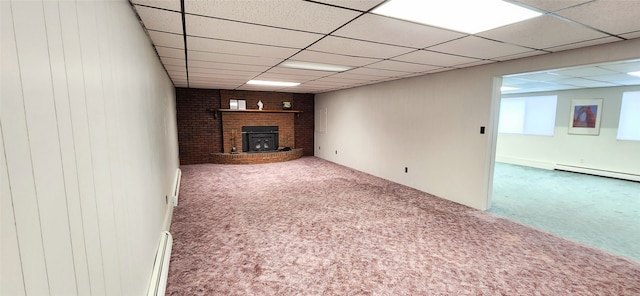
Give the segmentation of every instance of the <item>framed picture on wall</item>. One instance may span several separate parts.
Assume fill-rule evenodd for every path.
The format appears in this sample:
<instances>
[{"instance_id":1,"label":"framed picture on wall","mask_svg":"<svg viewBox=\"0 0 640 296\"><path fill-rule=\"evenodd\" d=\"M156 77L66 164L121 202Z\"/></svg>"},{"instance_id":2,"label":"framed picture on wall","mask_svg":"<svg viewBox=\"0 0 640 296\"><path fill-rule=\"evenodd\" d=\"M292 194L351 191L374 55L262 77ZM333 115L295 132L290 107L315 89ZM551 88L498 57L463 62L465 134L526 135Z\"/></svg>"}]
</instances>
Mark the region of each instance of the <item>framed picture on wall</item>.
<instances>
[{"instance_id":1,"label":"framed picture on wall","mask_svg":"<svg viewBox=\"0 0 640 296\"><path fill-rule=\"evenodd\" d=\"M243 100L238 100L238 109L241 110L246 110L246 100L242 99Z\"/></svg>"},{"instance_id":2,"label":"framed picture on wall","mask_svg":"<svg viewBox=\"0 0 640 296\"><path fill-rule=\"evenodd\" d=\"M229 102L230 108L231 109L238 109L238 100L234 99L230 99L230 104Z\"/></svg>"},{"instance_id":3,"label":"framed picture on wall","mask_svg":"<svg viewBox=\"0 0 640 296\"><path fill-rule=\"evenodd\" d=\"M599 135L601 117L602 115L602 107L603 99L575 99L571 101L569 129L568 130L569 134L588 135Z\"/></svg>"}]
</instances>

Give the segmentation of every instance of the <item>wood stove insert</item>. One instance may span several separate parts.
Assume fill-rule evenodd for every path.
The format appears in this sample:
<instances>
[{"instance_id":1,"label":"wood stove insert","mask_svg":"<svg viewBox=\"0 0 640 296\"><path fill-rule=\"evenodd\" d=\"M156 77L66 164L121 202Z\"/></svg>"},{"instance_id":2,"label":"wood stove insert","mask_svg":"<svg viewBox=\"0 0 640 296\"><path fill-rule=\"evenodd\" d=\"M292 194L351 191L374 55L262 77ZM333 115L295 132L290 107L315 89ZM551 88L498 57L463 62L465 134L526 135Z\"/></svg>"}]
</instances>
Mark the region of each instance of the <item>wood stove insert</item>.
<instances>
[{"instance_id":1,"label":"wood stove insert","mask_svg":"<svg viewBox=\"0 0 640 296\"><path fill-rule=\"evenodd\" d=\"M278 126L242 126L242 142L243 152L251 153L264 152L272 152L278 150Z\"/></svg>"}]
</instances>

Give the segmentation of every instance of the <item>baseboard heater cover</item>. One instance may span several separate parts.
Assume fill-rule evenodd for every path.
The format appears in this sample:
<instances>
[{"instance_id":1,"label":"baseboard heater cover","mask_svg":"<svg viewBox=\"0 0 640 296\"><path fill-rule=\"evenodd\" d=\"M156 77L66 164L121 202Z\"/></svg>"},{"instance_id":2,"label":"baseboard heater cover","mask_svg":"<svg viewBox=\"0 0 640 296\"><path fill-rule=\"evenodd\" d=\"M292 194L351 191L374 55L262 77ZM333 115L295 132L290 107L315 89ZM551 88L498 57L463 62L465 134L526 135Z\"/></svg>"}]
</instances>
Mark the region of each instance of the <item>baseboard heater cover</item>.
<instances>
[{"instance_id":1,"label":"baseboard heater cover","mask_svg":"<svg viewBox=\"0 0 640 296\"><path fill-rule=\"evenodd\" d=\"M178 200L180 187L181 177L181 170L178 168L176 171L174 187L173 194L173 205L174 207L178 205Z\"/></svg>"},{"instance_id":2,"label":"baseboard heater cover","mask_svg":"<svg viewBox=\"0 0 640 296\"><path fill-rule=\"evenodd\" d=\"M164 296L165 294L167 282L172 246L172 235L167 231L162 231L161 238L158 247L154 264L152 275L148 289L147 296Z\"/></svg>"},{"instance_id":3,"label":"baseboard heater cover","mask_svg":"<svg viewBox=\"0 0 640 296\"><path fill-rule=\"evenodd\" d=\"M554 168L555 170L572 172L579 173L608 177L613 178L633 181L640 182L640 175L631 174L611 171L583 167L568 165L560 164L556 164Z\"/></svg>"}]
</instances>

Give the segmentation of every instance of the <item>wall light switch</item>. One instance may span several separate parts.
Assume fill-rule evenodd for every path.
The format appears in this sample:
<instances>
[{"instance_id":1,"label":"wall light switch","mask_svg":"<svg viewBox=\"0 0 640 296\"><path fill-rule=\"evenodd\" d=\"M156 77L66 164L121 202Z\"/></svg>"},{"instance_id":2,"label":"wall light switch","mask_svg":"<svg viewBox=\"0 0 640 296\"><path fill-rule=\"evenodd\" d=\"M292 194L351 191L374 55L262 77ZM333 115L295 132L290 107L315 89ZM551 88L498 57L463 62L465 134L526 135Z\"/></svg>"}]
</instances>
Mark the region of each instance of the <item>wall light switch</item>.
<instances>
[{"instance_id":1,"label":"wall light switch","mask_svg":"<svg viewBox=\"0 0 640 296\"><path fill-rule=\"evenodd\" d=\"M481 126L480 129L480 134L485 134L485 126Z\"/></svg>"}]
</instances>

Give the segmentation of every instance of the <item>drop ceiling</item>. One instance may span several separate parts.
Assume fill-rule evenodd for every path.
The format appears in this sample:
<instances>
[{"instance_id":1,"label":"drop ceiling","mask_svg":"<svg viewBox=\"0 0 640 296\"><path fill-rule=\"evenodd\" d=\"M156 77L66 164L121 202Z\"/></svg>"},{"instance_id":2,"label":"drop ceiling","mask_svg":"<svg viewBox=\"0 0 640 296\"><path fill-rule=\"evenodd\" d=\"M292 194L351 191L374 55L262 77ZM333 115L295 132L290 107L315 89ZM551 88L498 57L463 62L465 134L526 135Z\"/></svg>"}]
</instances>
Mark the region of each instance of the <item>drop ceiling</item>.
<instances>
[{"instance_id":1,"label":"drop ceiling","mask_svg":"<svg viewBox=\"0 0 640 296\"><path fill-rule=\"evenodd\" d=\"M214 0L208 1L186 0L131 0L134 9L139 16L163 64L176 87L318 93L520 58L636 38L640 37L640 0L525 0L509 1L540 11L543 15L529 20L472 35L395 19L370 12L385 0ZM640 77L627 75L627 69L640 72L640 61L626 61L621 63L534 73L505 77L504 84L520 88L506 93L563 89L640 84ZM294 69L279 66L282 62L289 60L350 66L350 71L334 72ZM245 84L251 79L299 82L297 87L270 87Z\"/></svg>"}]
</instances>

